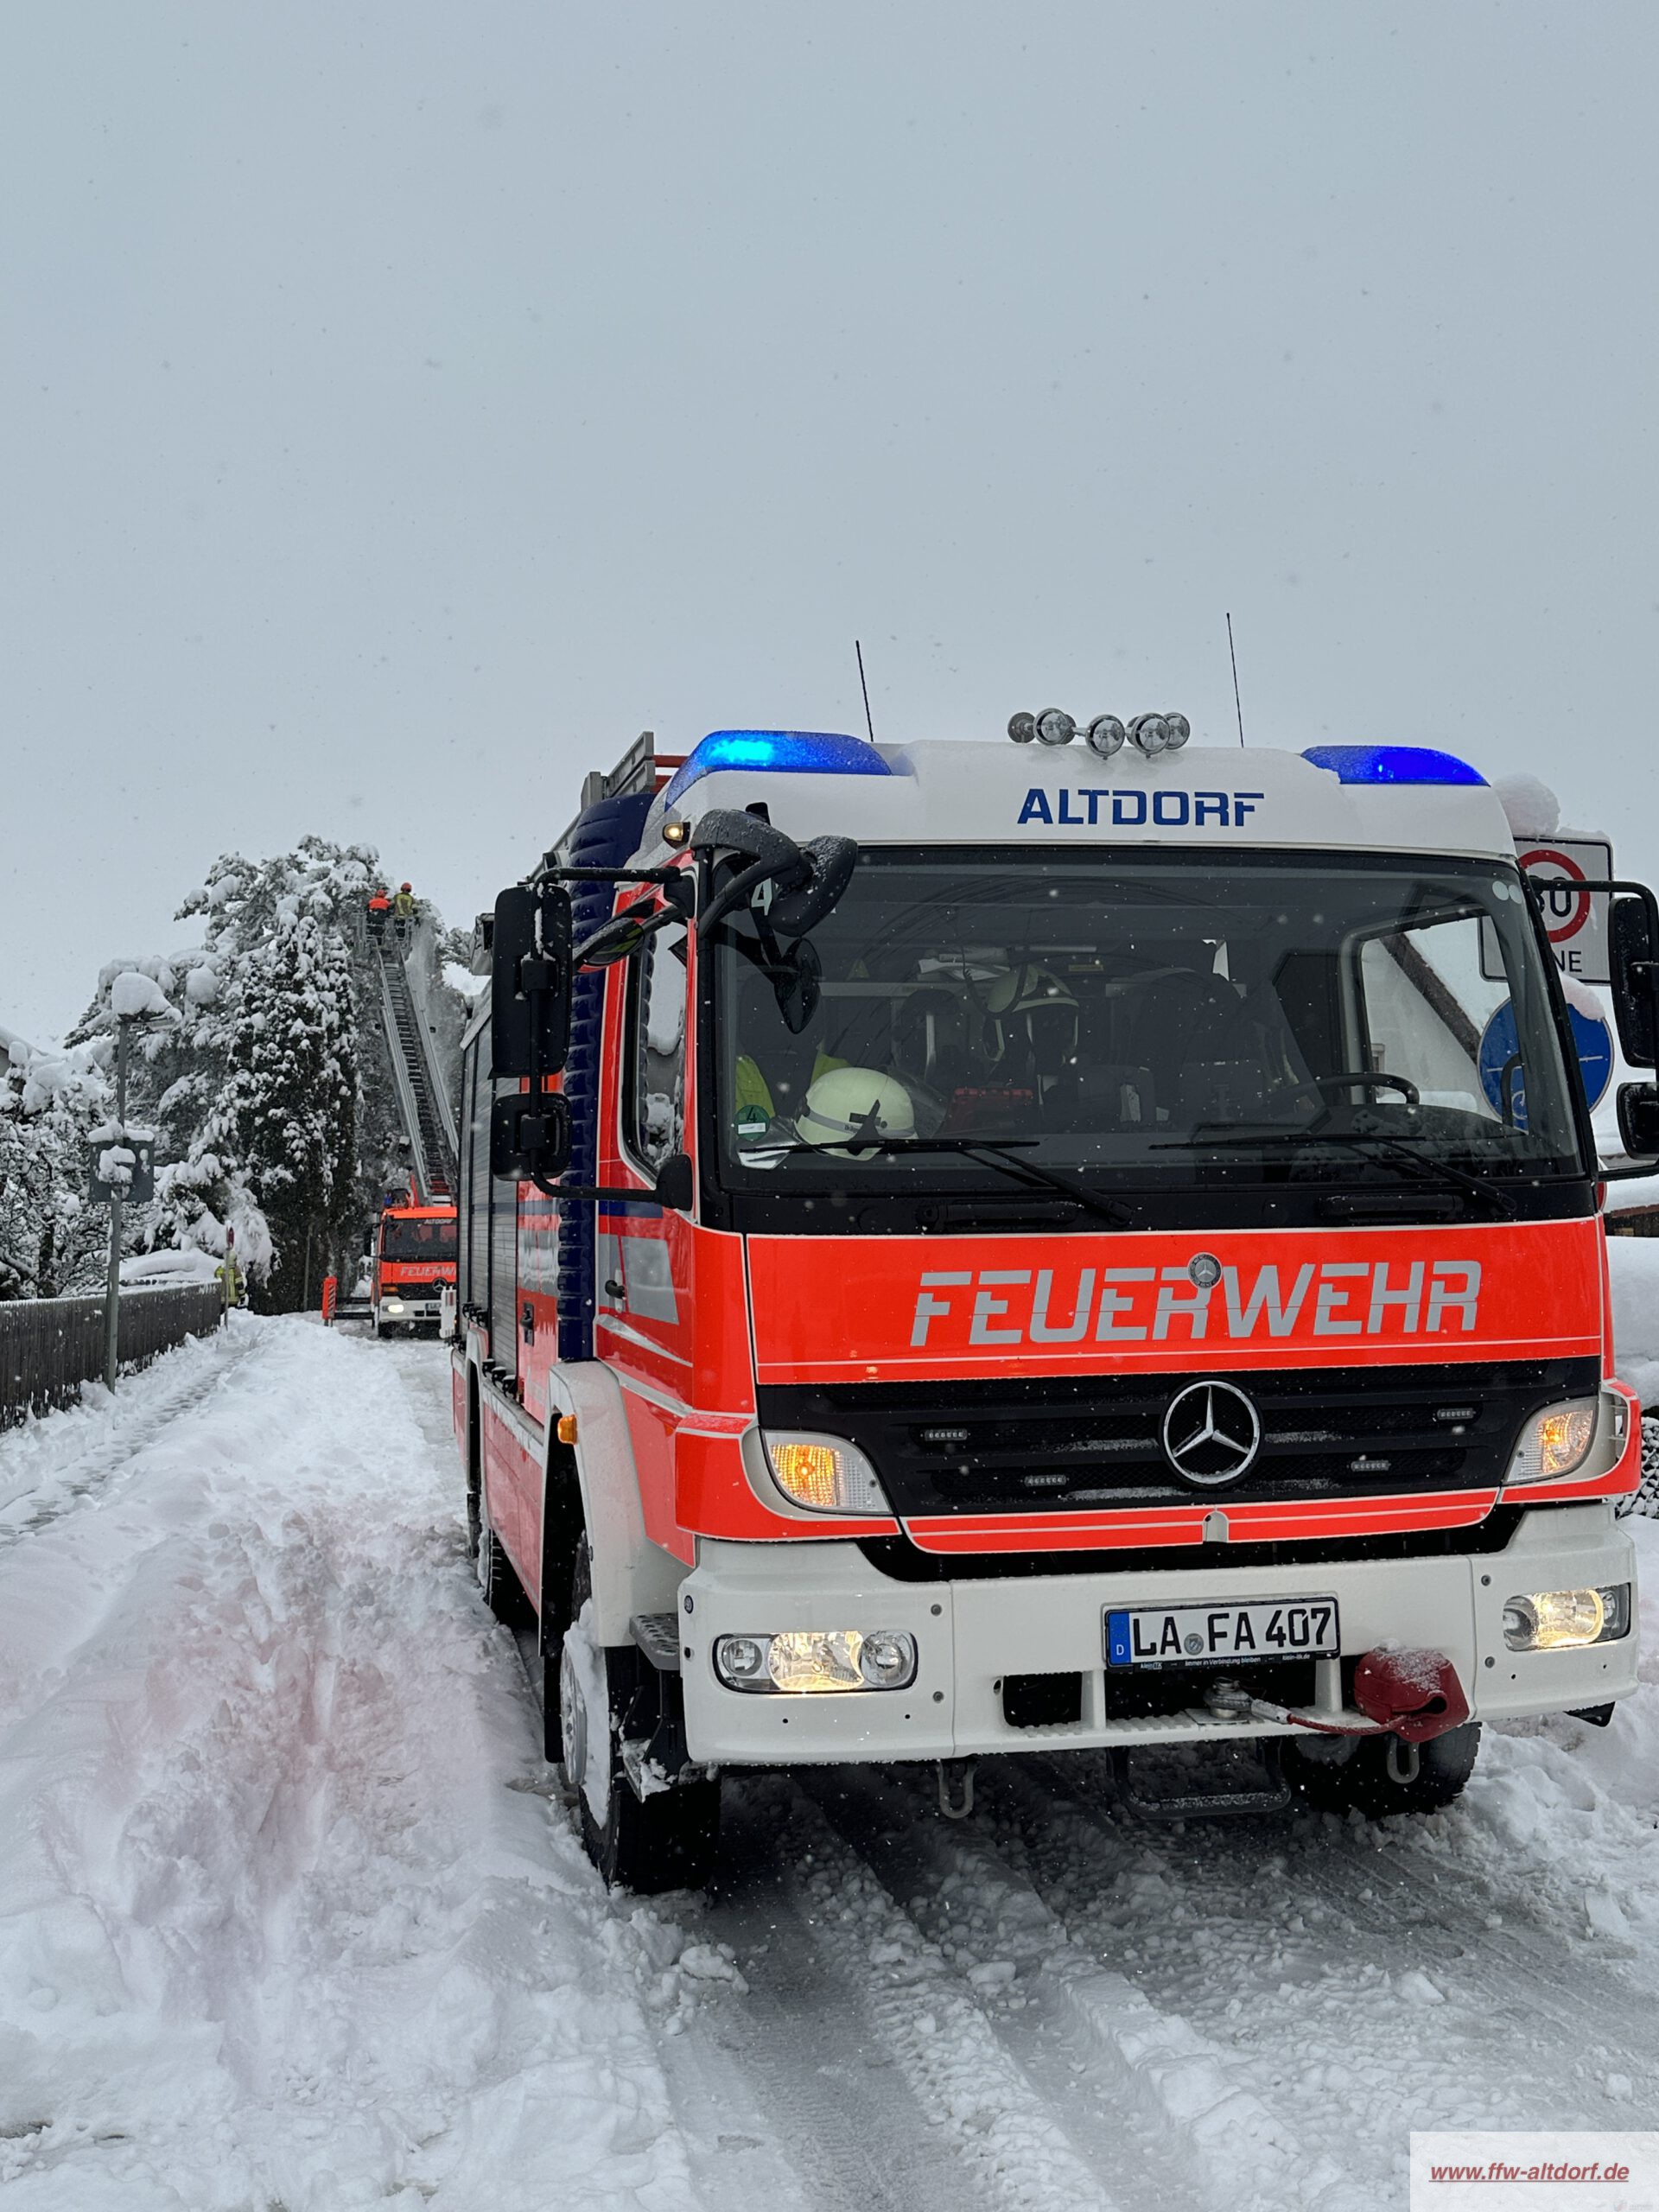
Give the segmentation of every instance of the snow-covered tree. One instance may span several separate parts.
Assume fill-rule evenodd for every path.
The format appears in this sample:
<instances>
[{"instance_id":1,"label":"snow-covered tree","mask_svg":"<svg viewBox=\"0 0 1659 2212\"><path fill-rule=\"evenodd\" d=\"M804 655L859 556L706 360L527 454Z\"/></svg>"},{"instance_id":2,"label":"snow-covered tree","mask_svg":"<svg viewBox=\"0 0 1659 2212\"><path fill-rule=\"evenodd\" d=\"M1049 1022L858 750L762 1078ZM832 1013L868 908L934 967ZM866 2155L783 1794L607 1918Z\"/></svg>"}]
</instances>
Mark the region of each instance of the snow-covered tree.
<instances>
[{"instance_id":1,"label":"snow-covered tree","mask_svg":"<svg viewBox=\"0 0 1659 2212\"><path fill-rule=\"evenodd\" d=\"M86 1201L89 1133L109 1117L113 1098L106 1071L109 1046L97 1040L60 1053L37 1050L9 1033L0 1031L0 1299L53 1295L93 1288L102 1280L107 1255L107 1215Z\"/></svg>"},{"instance_id":2,"label":"snow-covered tree","mask_svg":"<svg viewBox=\"0 0 1659 2212\"><path fill-rule=\"evenodd\" d=\"M240 980L228 1092L207 1126L215 1137L220 1116L270 1229L274 1250L261 1301L279 1311L297 1307L329 1268L357 1199L356 1134L358 1089L355 1008L351 958L337 929L317 915L283 910L277 914L271 939Z\"/></svg>"},{"instance_id":3,"label":"snow-covered tree","mask_svg":"<svg viewBox=\"0 0 1659 2212\"><path fill-rule=\"evenodd\" d=\"M379 959L364 925L367 897L382 874L373 849L305 837L289 852L264 859L224 855L179 911L200 927L201 943L175 952L110 961L71 1043L95 1070L111 1067L120 1013L130 1011L128 1117L156 1131L156 1200L132 1212L130 1242L134 1249L195 1248L219 1257L231 1228L258 1301L277 1307L300 1304L306 1287L308 1243L310 1292L359 1245L385 1192L405 1183L409 1171L391 1058L383 1033ZM411 987L452 1077L465 1003L443 979L442 965L457 942L426 907L405 950ZM38 1206L19 1198L22 1246L39 1230Z\"/></svg>"}]
</instances>

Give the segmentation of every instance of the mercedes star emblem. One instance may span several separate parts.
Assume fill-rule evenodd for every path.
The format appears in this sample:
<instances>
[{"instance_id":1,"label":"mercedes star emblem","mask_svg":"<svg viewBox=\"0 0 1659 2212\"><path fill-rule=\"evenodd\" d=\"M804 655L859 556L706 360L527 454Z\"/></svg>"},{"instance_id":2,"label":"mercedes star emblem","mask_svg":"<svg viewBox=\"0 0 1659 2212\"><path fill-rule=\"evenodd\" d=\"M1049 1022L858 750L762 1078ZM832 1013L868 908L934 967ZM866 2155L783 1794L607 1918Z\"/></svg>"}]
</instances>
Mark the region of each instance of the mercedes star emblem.
<instances>
[{"instance_id":1,"label":"mercedes star emblem","mask_svg":"<svg viewBox=\"0 0 1659 2212\"><path fill-rule=\"evenodd\" d=\"M1164 1415L1161 1434L1166 1456L1175 1474L1197 1487L1213 1488L1232 1483L1247 1473L1258 1454L1262 1440L1261 1421L1251 1400L1230 1382L1212 1381L1191 1384L1174 1395Z\"/></svg>"}]
</instances>

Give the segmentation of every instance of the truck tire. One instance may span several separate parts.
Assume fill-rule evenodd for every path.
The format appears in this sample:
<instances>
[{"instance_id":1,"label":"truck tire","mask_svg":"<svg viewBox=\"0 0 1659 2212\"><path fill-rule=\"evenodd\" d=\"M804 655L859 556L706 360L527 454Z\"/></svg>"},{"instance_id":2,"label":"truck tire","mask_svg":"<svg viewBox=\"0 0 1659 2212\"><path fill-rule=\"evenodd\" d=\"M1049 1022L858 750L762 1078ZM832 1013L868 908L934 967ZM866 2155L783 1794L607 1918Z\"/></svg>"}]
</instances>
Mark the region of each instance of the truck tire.
<instances>
[{"instance_id":1,"label":"truck tire","mask_svg":"<svg viewBox=\"0 0 1659 2212\"><path fill-rule=\"evenodd\" d=\"M1357 1738L1349 1757L1333 1761L1294 1738L1283 1742L1283 1772L1300 1797L1312 1807L1339 1813L1355 1809L1371 1820L1395 1814L1427 1814L1445 1808L1461 1793L1473 1770L1479 1747L1481 1724L1471 1721L1419 1746L1418 1770L1408 1782L1397 1782L1389 1771L1389 1751L1395 1739L1386 1735Z\"/></svg>"},{"instance_id":2,"label":"truck tire","mask_svg":"<svg viewBox=\"0 0 1659 2212\"><path fill-rule=\"evenodd\" d=\"M474 1561L476 1575L486 1604L497 1620L512 1628L530 1624L536 1618L511 1560L489 1521L481 1486L478 1495L479 1531Z\"/></svg>"},{"instance_id":3,"label":"truck tire","mask_svg":"<svg viewBox=\"0 0 1659 2212\"><path fill-rule=\"evenodd\" d=\"M636 1796L622 1763L620 1726L642 1669L651 1663L633 1647L594 1648L603 1675L608 1719L606 1744L593 1745L593 1766L603 1815L596 1815L584 1783L590 1716L579 1674L568 1645L562 1645L557 1670L562 1776L576 1807L584 1847L609 1888L621 1888L644 1895L705 1885L715 1867L719 1838L720 1786L717 1779L677 1784L642 1801ZM569 1619L577 1623L591 1594L591 1567L586 1539L578 1547L573 1577Z\"/></svg>"}]
</instances>

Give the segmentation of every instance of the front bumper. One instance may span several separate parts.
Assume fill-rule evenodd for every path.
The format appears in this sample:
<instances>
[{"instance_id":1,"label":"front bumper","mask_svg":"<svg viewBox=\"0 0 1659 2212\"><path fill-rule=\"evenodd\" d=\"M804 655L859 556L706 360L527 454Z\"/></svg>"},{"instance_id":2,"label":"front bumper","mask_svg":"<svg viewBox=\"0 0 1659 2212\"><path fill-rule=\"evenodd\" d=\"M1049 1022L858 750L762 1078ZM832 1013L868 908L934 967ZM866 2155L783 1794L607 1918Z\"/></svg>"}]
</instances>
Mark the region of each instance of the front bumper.
<instances>
[{"instance_id":1,"label":"front bumper","mask_svg":"<svg viewBox=\"0 0 1659 2212\"><path fill-rule=\"evenodd\" d=\"M437 1325L442 1315L439 1299L421 1297L411 1299L381 1300L378 1311L383 1325Z\"/></svg>"},{"instance_id":2,"label":"front bumper","mask_svg":"<svg viewBox=\"0 0 1659 2212\"><path fill-rule=\"evenodd\" d=\"M1637 1685L1637 1636L1583 1649L1517 1654L1507 1649L1501 1624L1505 1602L1521 1592L1635 1582L1634 1547L1605 1502L1528 1511L1507 1549L1491 1554L1243 1570L1216 1561L1175 1569L908 1584L883 1577L851 1542L701 1543L697 1567L681 1586L678 1619L688 1747L694 1761L719 1764L874 1762L983 1755L1033 1746L1076 1748L1294 1732L1255 1719L1218 1719L1202 1707L1153 1719L1107 1713L1102 1622L1108 1605L1191 1603L1335 1595L1339 1604L1344 1657L1388 1643L1438 1649L1454 1662L1475 1719L1497 1719L1596 1706L1629 1694ZM719 1636L849 1628L907 1631L918 1643L918 1676L909 1689L808 1695L761 1694L728 1688L715 1675L712 1650ZM1004 1718L1001 1682L1011 1674L1080 1675L1081 1718L1033 1730ZM1316 1708L1334 1716L1341 1711L1340 1662L1319 1662Z\"/></svg>"}]
</instances>

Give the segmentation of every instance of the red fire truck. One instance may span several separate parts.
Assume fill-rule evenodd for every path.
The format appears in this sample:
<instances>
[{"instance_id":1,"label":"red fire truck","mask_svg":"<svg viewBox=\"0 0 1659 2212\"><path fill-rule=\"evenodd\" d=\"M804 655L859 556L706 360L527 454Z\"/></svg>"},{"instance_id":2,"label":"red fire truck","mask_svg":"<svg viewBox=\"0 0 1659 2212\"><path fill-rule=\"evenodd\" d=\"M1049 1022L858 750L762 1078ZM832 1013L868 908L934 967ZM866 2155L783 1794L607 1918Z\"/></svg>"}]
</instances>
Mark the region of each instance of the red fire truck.
<instances>
[{"instance_id":1,"label":"red fire truck","mask_svg":"<svg viewBox=\"0 0 1659 2212\"><path fill-rule=\"evenodd\" d=\"M383 1213L376 1233L371 1296L372 1332L377 1338L402 1329L412 1334L427 1327L435 1332L440 1322L440 1300L444 1288L454 1286L456 1275L457 1213L454 1205L423 1205L412 1203L388 1206Z\"/></svg>"},{"instance_id":2,"label":"red fire truck","mask_svg":"<svg viewBox=\"0 0 1659 2212\"><path fill-rule=\"evenodd\" d=\"M789 1762L937 1761L944 1809L964 1812L978 1756L1109 1749L1124 1779L1148 1746L1254 1743L1275 1785L1370 1814L1444 1806L1469 1777L1483 1720L1570 1710L1603 1719L1637 1681L1632 1549L1613 1510L1637 1483L1640 1426L1612 1363L1599 1164L1560 976L1501 807L1472 767L1426 748L1332 745L1301 753L1190 747L1181 716L1071 721L1015 716L1011 745L949 741L880 747L832 733L716 732L666 779L646 755L590 782L575 823L493 913L489 1001L466 1039L454 1407L480 1581L499 1615L539 1622L547 1735L606 1878L644 1889L702 1879L715 1852L722 1771ZM1590 887L1601 902L1625 1058L1654 1067L1659 909L1639 885ZM1659 1089L1636 1082L1620 1093L1626 1153L1659 1154Z\"/></svg>"}]
</instances>

